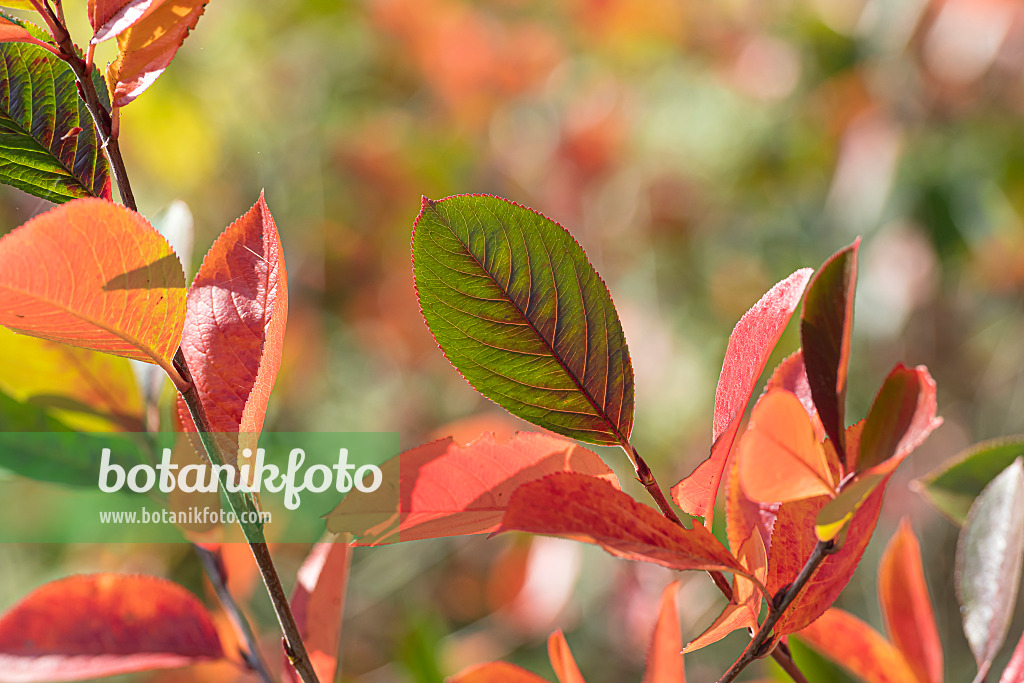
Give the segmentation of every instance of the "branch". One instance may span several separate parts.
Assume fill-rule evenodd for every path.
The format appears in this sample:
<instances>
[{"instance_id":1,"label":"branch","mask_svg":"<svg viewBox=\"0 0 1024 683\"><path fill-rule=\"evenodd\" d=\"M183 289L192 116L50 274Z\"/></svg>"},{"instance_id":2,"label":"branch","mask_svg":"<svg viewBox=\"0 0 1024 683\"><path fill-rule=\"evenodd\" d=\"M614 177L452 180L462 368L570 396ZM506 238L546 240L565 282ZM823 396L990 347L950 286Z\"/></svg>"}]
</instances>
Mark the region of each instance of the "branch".
<instances>
[{"instance_id":1,"label":"branch","mask_svg":"<svg viewBox=\"0 0 1024 683\"><path fill-rule=\"evenodd\" d=\"M313 668L264 537L261 524L254 521L255 508L240 491L231 491L228 485L229 474L226 467L219 467L221 488L238 520L262 576L284 636L284 646L290 661L304 683L320 683ZM209 460L214 465L223 466L224 462L211 430L209 421L180 347L175 356L174 363L179 373L191 385L188 390L180 393L198 430L198 435Z\"/></svg>"},{"instance_id":2,"label":"branch","mask_svg":"<svg viewBox=\"0 0 1024 683\"><path fill-rule=\"evenodd\" d=\"M769 639L775 625L795 599L824 559L838 550L839 546L833 540L826 542L819 541L795 580L775 603L770 605L769 613L751 642L741 655L717 682L720 683L731 683L745 667L754 661L767 655L771 643Z\"/></svg>"}]
</instances>

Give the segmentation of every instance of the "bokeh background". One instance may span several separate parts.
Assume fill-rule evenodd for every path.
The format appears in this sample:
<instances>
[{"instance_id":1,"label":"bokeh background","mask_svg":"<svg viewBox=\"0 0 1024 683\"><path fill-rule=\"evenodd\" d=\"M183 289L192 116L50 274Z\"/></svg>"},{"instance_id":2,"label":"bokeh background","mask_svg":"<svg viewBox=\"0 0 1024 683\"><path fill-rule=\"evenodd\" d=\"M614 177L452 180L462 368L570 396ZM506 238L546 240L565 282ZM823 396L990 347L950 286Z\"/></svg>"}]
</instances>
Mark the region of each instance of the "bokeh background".
<instances>
[{"instance_id":1,"label":"bokeh background","mask_svg":"<svg viewBox=\"0 0 1024 683\"><path fill-rule=\"evenodd\" d=\"M122 145L141 210L152 217L182 199L195 219L193 267L217 234L252 205L263 188L284 242L292 299L283 366L266 429L398 431L406 447L449 432L466 441L487 428L506 435L523 426L476 394L440 354L417 312L409 258L410 232L421 198L470 192L495 193L542 211L572 231L604 278L620 311L636 374L635 444L667 488L708 454L715 386L731 326L774 282L863 236L848 413L859 420L893 363L927 364L938 383L943 427L905 463L890 488L876 536L840 605L880 627L875 580L879 555L901 516L909 515L920 538L947 658L947 680L967 680L974 674L952 591L956 530L912 490L911 482L976 440L1024 432L1024 4L1011 0L382 0L214 0L171 67L147 93L123 111ZM588 681L639 681L657 597L672 575L658 568L614 560L599 551L549 539L503 537L426 542L357 552L343 632L343 676L345 681L437 681L471 663L505 657L550 677L543 641L552 629L563 628ZM0 605L5 607L50 577L97 569L162 573L204 591L197 566L185 547L108 547L69 545L0 548ZM680 607L685 639L703 631L724 603L705 575L685 576ZM714 681L743 647L746 635L735 635L686 659L690 681ZM237 586L276 653L271 610L238 556ZM0 195L0 231L8 231L48 206L6 187ZM799 648L796 655L814 681L843 681L843 675ZM134 677L154 681L233 680L223 669ZM282 574L291 576L305 549L280 547ZM83 2L66 1L82 43L87 35ZM624 482L631 474L621 452L602 451ZM799 344L793 328L781 343L776 361ZM743 680L776 676L768 663Z\"/></svg>"}]
</instances>

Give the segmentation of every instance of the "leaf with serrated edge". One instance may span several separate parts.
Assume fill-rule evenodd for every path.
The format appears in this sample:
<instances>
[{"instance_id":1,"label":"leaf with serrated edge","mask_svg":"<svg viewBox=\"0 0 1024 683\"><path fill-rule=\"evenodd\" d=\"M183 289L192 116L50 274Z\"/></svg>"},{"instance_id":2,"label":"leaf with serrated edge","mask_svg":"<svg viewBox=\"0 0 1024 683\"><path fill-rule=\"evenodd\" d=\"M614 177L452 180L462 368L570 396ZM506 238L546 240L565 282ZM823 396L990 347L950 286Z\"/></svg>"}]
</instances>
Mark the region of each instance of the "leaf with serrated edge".
<instances>
[{"instance_id":1,"label":"leaf with serrated edge","mask_svg":"<svg viewBox=\"0 0 1024 683\"><path fill-rule=\"evenodd\" d=\"M143 93L162 73L172 61L181 45L198 22L209 0L164 0L159 6L149 12L135 24L117 36L119 52L114 61L107 66L106 79L114 107L123 107Z\"/></svg>"},{"instance_id":2,"label":"leaf with serrated edge","mask_svg":"<svg viewBox=\"0 0 1024 683\"><path fill-rule=\"evenodd\" d=\"M830 608L818 619L797 634L808 645L868 683L907 683L918 680L902 653L870 626L853 615L835 608Z\"/></svg>"},{"instance_id":3,"label":"leaf with serrated edge","mask_svg":"<svg viewBox=\"0 0 1024 683\"><path fill-rule=\"evenodd\" d=\"M959 536L956 559L955 588L962 615L964 632L978 665L977 681L983 680L1006 636L1015 605L1024 554L1024 459L1019 458L986 487L972 506Z\"/></svg>"},{"instance_id":4,"label":"leaf with serrated edge","mask_svg":"<svg viewBox=\"0 0 1024 683\"><path fill-rule=\"evenodd\" d=\"M846 387L856 283L857 261L860 239L833 255L821 267L808 288L801 316L801 342L807 375L817 411L827 434L834 444L842 462L846 463L843 439Z\"/></svg>"},{"instance_id":5,"label":"leaf with serrated edge","mask_svg":"<svg viewBox=\"0 0 1024 683\"><path fill-rule=\"evenodd\" d=\"M415 225L412 245L417 293L424 319L449 360L478 391L515 415L544 428L586 442L605 445L627 445L633 421L633 372L623 332L607 288L570 234L558 224L529 209L495 196L463 195L435 201L425 199Z\"/></svg>"},{"instance_id":6,"label":"leaf with serrated edge","mask_svg":"<svg viewBox=\"0 0 1024 683\"><path fill-rule=\"evenodd\" d=\"M184 277L181 265L168 243L142 216L123 207L98 199L75 200L39 215L0 239L0 323L20 333L160 365L174 377L171 359L178 346L185 315Z\"/></svg>"},{"instance_id":7,"label":"leaf with serrated edge","mask_svg":"<svg viewBox=\"0 0 1024 683\"><path fill-rule=\"evenodd\" d=\"M19 43L0 43L0 138L4 139L0 151L0 181L46 200L61 204L71 199L91 196L107 199L111 196L109 170L90 113L78 96L75 76L69 66L42 46ZM28 33L25 28L7 23L11 29ZM100 98L104 98L104 89L100 83Z\"/></svg>"},{"instance_id":8,"label":"leaf with serrated edge","mask_svg":"<svg viewBox=\"0 0 1024 683\"><path fill-rule=\"evenodd\" d=\"M463 447L448 438L425 444L394 457L382 465L382 486L373 492L347 497L326 517L327 529L333 533L350 533L356 536L358 545L373 545L430 538L494 532L500 524L512 492L520 485L554 472L569 471L602 478L618 488L618 480L604 462L594 453L573 442L551 434L520 432L507 441L499 441L489 432Z\"/></svg>"},{"instance_id":9,"label":"leaf with serrated edge","mask_svg":"<svg viewBox=\"0 0 1024 683\"><path fill-rule=\"evenodd\" d=\"M797 306L813 271L809 269L801 269L775 285L741 318L731 334L716 392L711 455L688 476L674 486L671 491L672 499L688 514L704 516L706 525L711 527L718 488L743 415L749 403L758 379Z\"/></svg>"},{"instance_id":10,"label":"leaf with serrated edge","mask_svg":"<svg viewBox=\"0 0 1024 683\"><path fill-rule=\"evenodd\" d=\"M663 590L659 603L658 616L647 653L646 668L642 683L685 683L685 675L678 610L676 605L676 601L680 585L678 581L673 581Z\"/></svg>"},{"instance_id":11,"label":"leaf with serrated edge","mask_svg":"<svg viewBox=\"0 0 1024 683\"><path fill-rule=\"evenodd\" d=\"M251 448L254 453L257 438L262 429L269 398L279 369L288 309L287 275L280 241L275 223L262 194L257 203L223 232L208 252L188 293L188 307L181 344L181 348L206 411L213 432L225 435L240 434L237 449ZM178 412L185 430L195 431L195 426L181 396L178 397ZM232 438L227 459L232 460L236 447Z\"/></svg>"},{"instance_id":12,"label":"leaf with serrated edge","mask_svg":"<svg viewBox=\"0 0 1024 683\"><path fill-rule=\"evenodd\" d=\"M51 415L73 429L90 432L116 430L144 432L142 419L143 405L131 365L127 360L29 336L16 334L0 327L0 389L16 400L47 408Z\"/></svg>"},{"instance_id":13,"label":"leaf with serrated edge","mask_svg":"<svg viewBox=\"0 0 1024 683\"><path fill-rule=\"evenodd\" d=\"M337 672L342 619L351 557L351 548L347 543L323 542L315 545L298 571L297 583L290 602L295 619L309 655L310 661L320 681L334 681ZM289 662L288 655L284 653L284 676L291 683L300 683L301 679Z\"/></svg>"},{"instance_id":14,"label":"leaf with serrated edge","mask_svg":"<svg viewBox=\"0 0 1024 683\"><path fill-rule=\"evenodd\" d=\"M749 576L749 572L701 525L686 529L670 521L651 507L641 504L606 481L590 476L572 473L557 473L520 486L512 495L499 532L516 531L556 536L599 545L613 555L627 559L650 562L678 570L720 570Z\"/></svg>"},{"instance_id":15,"label":"leaf with serrated edge","mask_svg":"<svg viewBox=\"0 0 1024 683\"><path fill-rule=\"evenodd\" d=\"M921 479L914 481L912 486L940 511L958 525L963 523L972 504L987 484L1019 457L1024 456L1024 436L1013 436L994 439L978 443L961 452Z\"/></svg>"},{"instance_id":16,"label":"leaf with serrated edge","mask_svg":"<svg viewBox=\"0 0 1024 683\"><path fill-rule=\"evenodd\" d=\"M157 577L108 573L73 576L45 584L31 593L0 617L0 681L18 682L79 680L147 670L179 667L225 657L211 615L195 596L177 584Z\"/></svg>"},{"instance_id":17,"label":"leaf with serrated edge","mask_svg":"<svg viewBox=\"0 0 1024 683\"><path fill-rule=\"evenodd\" d=\"M880 562L878 585L879 600L889 637L901 652L921 683L943 683L943 651L925 578L919 544L908 519L904 518L889 543Z\"/></svg>"}]
</instances>

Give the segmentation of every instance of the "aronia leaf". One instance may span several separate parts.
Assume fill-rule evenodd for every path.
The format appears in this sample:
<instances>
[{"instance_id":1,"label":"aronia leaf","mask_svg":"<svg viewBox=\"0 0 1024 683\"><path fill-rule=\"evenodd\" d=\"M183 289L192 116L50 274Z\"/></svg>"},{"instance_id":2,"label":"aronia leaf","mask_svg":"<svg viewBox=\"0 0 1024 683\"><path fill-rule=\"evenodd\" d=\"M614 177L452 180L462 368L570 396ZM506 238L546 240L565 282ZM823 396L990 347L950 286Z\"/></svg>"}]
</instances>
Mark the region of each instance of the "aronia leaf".
<instances>
[{"instance_id":1,"label":"aronia leaf","mask_svg":"<svg viewBox=\"0 0 1024 683\"><path fill-rule=\"evenodd\" d=\"M185 315L184 277L181 265L165 239L139 214L101 199L78 199L41 214L0 239L0 323L17 332L85 348L157 364L175 376L171 361L179 342Z\"/></svg>"},{"instance_id":2,"label":"aronia leaf","mask_svg":"<svg viewBox=\"0 0 1024 683\"><path fill-rule=\"evenodd\" d=\"M685 673L682 653L681 634L678 611L676 601L680 585L678 581L673 581L663 590L659 603L658 616L647 654L646 670L641 683L685 683Z\"/></svg>"},{"instance_id":3,"label":"aronia leaf","mask_svg":"<svg viewBox=\"0 0 1024 683\"><path fill-rule=\"evenodd\" d=\"M806 372L817 411L827 434L834 444L842 462L846 465L844 439L845 398L856 281L857 259L860 241L859 237L853 244L837 252L823 264L809 286L801 317L801 341Z\"/></svg>"},{"instance_id":4,"label":"aronia leaf","mask_svg":"<svg viewBox=\"0 0 1024 683\"><path fill-rule=\"evenodd\" d=\"M605 480L574 473L557 473L522 485L513 493L499 531L520 531L561 537L599 545L611 554L627 559L650 562L678 570L717 569L750 577L750 573L701 525L686 529L668 520L653 508L640 503Z\"/></svg>"},{"instance_id":5,"label":"aronia leaf","mask_svg":"<svg viewBox=\"0 0 1024 683\"><path fill-rule=\"evenodd\" d=\"M422 445L399 455L382 464L382 486L374 492L347 497L326 517L327 529L333 533L349 533L357 538L356 545L373 545L440 537L494 532L500 524L512 493L521 485L555 472L575 472L605 479L618 489L618 479L596 454L571 441L549 434L521 432L507 441L498 440L488 432L463 447L449 438Z\"/></svg>"},{"instance_id":6,"label":"aronia leaf","mask_svg":"<svg viewBox=\"0 0 1024 683\"><path fill-rule=\"evenodd\" d=\"M675 485L671 491L673 499L688 514L705 517L705 524L710 527L712 522L717 491L742 419L761 373L799 303L813 270L801 269L775 285L741 318L731 334L716 392L713 431L713 443L710 456L695 469L693 473Z\"/></svg>"},{"instance_id":7,"label":"aronia leaf","mask_svg":"<svg viewBox=\"0 0 1024 683\"><path fill-rule=\"evenodd\" d=\"M294 615L317 677L322 681L332 681L336 678L342 621L351 557L351 548L348 544L339 542L323 542L315 545L298 571L297 584L290 601ZM283 670L286 679L291 683L300 683L300 677L291 665L285 653Z\"/></svg>"},{"instance_id":8,"label":"aronia leaf","mask_svg":"<svg viewBox=\"0 0 1024 683\"><path fill-rule=\"evenodd\" d=\"M527 670L512 664L504 662L491 662L471 667L448 679L448 683L548 683L547 680Z\"/></svg>"},{"instance_id":9,"label":"aronia leaf","mask_svg":"<svg viewBox=\"0 0 1024 683\"><path fill-rule=\"evenodd\" d=\"M111 195L109 169L90 114L78 95L74 73L66 63L53 54L51 47L31 35L31 29L0 16L0 34L21 42L0 42L0 139L0 181L48 201L58 203L89 196L109 199ZM93 79L102 101L107 92L100 79Z\"/></svg>"},{"instance_id":10,"label":"aronia leaf","mask_svg":"<svg viewBox=\"0 0 1024 683\"><path fill-rule=\"evenodd\" d=\"M927 435L941 424L941 419L936 418L936 384L924 365L911 369L898 364L889 374L874 401L865 422L859 448L853 461L854 454L850 454L850 468L861 471L883 462L892 457L903 458L923 442Z\"/></svg>"},{"instance_id":11,"label":"aronia leaf","mask_svg":"<svg viewBox=\"0 0 1024 683\"><path fill-rule=\"evenodd\" d=\"M11 19L4 15L0 14L0 42L16 42L31 43L42 47L53 53L54 48L38 38L34 36L18 22Z\"/></svg>"},{"instance_id":12,"label":"aronia leaf","mask_svg":"<svg viewBox=\"0 0 1024 683\"><path fill-rule=\"evenodd\" d=\"M425 321L449 360L478 391L513 414L549 430L590 443L609 445L627 444L633 421L633 372L625 339L609 292L580 247L565 229L537 212L493 196L463 195L436 201L425 199L415 225L412 246L417 293Z\"/></svg>"},{"instance_id":13,"label":"aronia leaf","mask_svg":"<svg viewBox=\"0 0 1024 683\"><path fill-rule=\"evenodd\" d=\"M46 584L34 591L0 617L0 681L23 683L34 681L73 681L155 669L180 667L225 657L211 615L196 597L181 586L161 578L137 575L95 574L73 576Z\"/></svg>"},{"instance_id":14,"label":"aronia leaf","mask_svg":"<svg viewBox=\"0 0 1024 683\"><path fill-rule=\"evenodd\" d=\"M1016 601L1024 555L1024 459L1018 458L986 487L972 506L959 536L956 559L955 588L962 615L964 631L978 666L977 681L983 681L1006 636Z\"/></svg>"},{"instance_id":15,"label":"aronia leaf","mask_svg":"<svg viewBox=\"0 0 1024 683\"><path fill-rule=\"evenodd\" d=\"M91 42L95 44L114 37L126 30L146 16L148 12L160 6L164 0L88 0L87 7L89 20L94 32L94 36Z\"/></svg>"},{"instance_id":16,"label":"aronia leaf","mask_svg":"<svg viewBox=\"0 0 1024 683\"><path fill-rule=\"evenodd\" d=\"M549 658L559 683L586 683L577 665L562 631L557 630L549 636L548 643Z\"/></svg>"},{"instance_id":17,"label":"aronia leaf","mask_svg":"<svg viewBox=\"0 0 1024 683\"><path fill-rule=\"evenodd\" d=\"M853 615L835 608L830 608L822 616L799 632L798 636L811 647L868 683L906 683L919 680L902 653L873 628Z\"/></svg>"},{"instance_id":18,"label":"aronia leaf","mask_svg":"<svg viewBox=\"0 0 1024 683\"><path fill-rule=\"evenodd\" d=\"M925 578L919 544L908 519L904 517L883 555L879 569L878 594L887 631L891 640L901 652L921 683L943 683L943 651Z\"/></svg>"},{"instance_id":19,"label":"aronia leaf","mask_svg":"<svg viewBox=\"0 0 1024 683\"><path fill-rule=\"evenodd\" d=\"M963 523L972 504L987 484L1008 467L1019 457L1024 456L1024 436L1011 436L985 441L974 445L955 456L935 470L914 483L927 500L958 525Z\"/></svg>"},{"instance_id":20,"label":"aronia leaf","mask_svg":"<svg viewBox=\"0 0 1024 683\"><path fill-rule=\"evenodd\" d=\"M1024 634L1015 648L1010 660L998 683L1024 683Z\"/></svg>"}]
</instances>

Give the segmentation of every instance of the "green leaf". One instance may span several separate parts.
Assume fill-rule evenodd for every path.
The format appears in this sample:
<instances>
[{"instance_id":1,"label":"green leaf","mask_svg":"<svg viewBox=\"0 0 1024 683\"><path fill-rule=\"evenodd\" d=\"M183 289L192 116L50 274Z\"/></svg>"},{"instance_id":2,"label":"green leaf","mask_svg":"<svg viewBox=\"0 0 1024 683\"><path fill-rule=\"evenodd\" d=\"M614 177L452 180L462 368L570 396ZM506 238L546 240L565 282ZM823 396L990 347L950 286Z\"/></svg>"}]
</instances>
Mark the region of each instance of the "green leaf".
<instances>
[{"instance_id":1,"label":"green leaf","mask_svg":"<svg viewBox=\"0 0 1024 683\"><path fill-rule=\"evenodd\" d=\"M826 432L844 463L846 462L844 438L845 420L845 398L856 281L857 261L860 239L831 256L818 271L807 290L801 317L801 341L807 377L814 403Z\"/></svg>"},{"instance_id":2,"label":"green leaf","mask_svg":"<svg viewBox=\"0 0 1024 683\"><path fill-rule=\"evenodd\" d=\"M623 332L608 290L581 248L564 228L537 212L497 197L464 194L434 202L425 198L414 228L413 247L414 271L421 309L429 328L450 361L479 392L517 416L551 431L592 444L627 444L633 421L634 392L632 368Z\"/></svg>"},{"instance_id":3,"label":"green leaf","mask_svg":"<svg viewBox=\"0 0 1024 683\"><path fill-rule=\"evenodd\" d=\"M48 51L35 45L9 42L0 44L0 181L47 200L58 203L81 197L93 196L110 199L111 194L108 164L100 149L100 144L91 117L79 96L74 74L66 64ZM102 101L108 101L105 85L94 68L94 83ZM17 22L31 30L24 22Z\"/></svg>"},{"instance_id":4,"label":"green leaf","mask_svg":"<svg viewBox=\"0 0 1024 683\"><path fill-rule=\"evenodd\" d=\"M18 428L48 430L53 431L19 432L0 431L0 473L7 471L33 480L77 487L95 488L99 479L101 458L104 447L112 450L111 461L126 469L147 461L146 450L138 434L88 433L71 431L48 415L29 405L19 404L0 393L0 416L13 418Z\"/></svg>"},{"instance_id":5,"label":"green leaf","mask_svg":"<svg viewBox=\"0 0 1024 683\"><path fill-rule=\"evenodd\" d=\"M988 483L1009 466L1019 457L1024 456L1024 435L985 441L972 446L951 459L921 479L914 482L915 489L922 493L927 500L956 524L963 524L973 502Z\"/></svg>"},{"instance_id":6,"label":"green leaf","mask_svg":"<svg viewBox=\"0 0 1024 683\"><path fill-rule=\"evenodd\" d=\"M964 631L978 665L977 681L983 680L1005 638L1013 614L1024 556L1024 459L1018 458L986 487L971 508L959 537L956 558L955 587L962 614Z\"/></svg>"}]
</instances>

